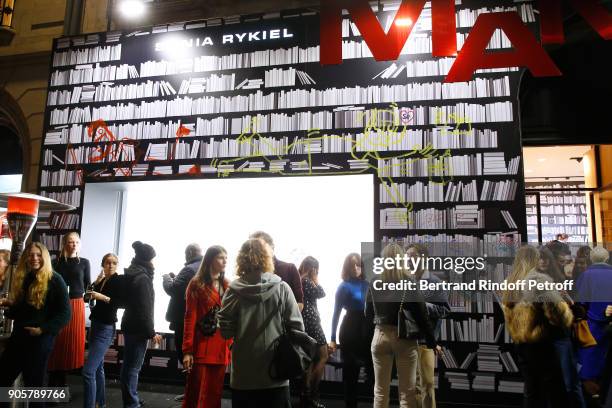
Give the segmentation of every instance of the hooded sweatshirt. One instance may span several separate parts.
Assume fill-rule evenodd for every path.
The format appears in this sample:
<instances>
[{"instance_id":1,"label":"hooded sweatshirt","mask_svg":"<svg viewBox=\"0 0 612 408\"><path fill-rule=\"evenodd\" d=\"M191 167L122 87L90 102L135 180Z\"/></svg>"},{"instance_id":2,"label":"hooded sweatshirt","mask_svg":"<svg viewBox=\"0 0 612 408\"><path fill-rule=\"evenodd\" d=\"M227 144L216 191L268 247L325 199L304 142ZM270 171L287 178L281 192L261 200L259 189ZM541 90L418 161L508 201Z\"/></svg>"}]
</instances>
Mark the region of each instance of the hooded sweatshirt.
<instances>
[{"instance_id":1,"label":"hooded sweatshirt","mask_svg":"<svg viewBox=\"0 0 612 408\"><path fill-rule=\"evenodd\" d=\"M287 329L304 330L303 320L291 288L275 274L266 272L260 275L240 278L232 281L222 301L222 307L219 313L219 323L222 336L226 338L233 338L232 357L231 387L240 390L249 390L275 388L288 386L290 382L273 380L269 375L269 367L274 355L273 343L282 334L282 325L281 314Z\"/></svg>"},{"instance_id":2,"label":"hooded sweatshirt","mask_svg":"<svg viewBox=\"0 0 612 408\"><path fill-rule=\"evenodd\" d=\"M140 262L134 259L129 267L125 269L125 281L126 289L125 310L121 324L121 329L125 334L132 335L141 336L145 338L151 338L155 335L154 324L154 301L155 295L153 285L153 276L154 272L152 267L149 263Z\"/></svg>"}]
</instances>

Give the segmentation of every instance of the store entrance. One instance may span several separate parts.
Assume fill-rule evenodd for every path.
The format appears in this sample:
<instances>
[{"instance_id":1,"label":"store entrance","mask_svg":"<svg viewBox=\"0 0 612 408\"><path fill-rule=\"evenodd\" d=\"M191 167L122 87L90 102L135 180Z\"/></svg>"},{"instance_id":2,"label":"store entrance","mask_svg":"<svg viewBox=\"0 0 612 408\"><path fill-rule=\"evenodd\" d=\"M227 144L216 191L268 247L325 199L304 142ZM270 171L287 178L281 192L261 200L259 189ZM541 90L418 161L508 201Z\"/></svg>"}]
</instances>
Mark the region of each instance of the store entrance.
<instances>
[{"instance_id":1,"label":"store entrance","mask_svg":"<svg viewBox=\"0 0 612 408\"><path fill-rule=\"evenodd\" d=\"M612 194L612 186L608 181L607 167L601 159L611 152L612 146L602 145L575 145L573 146L557 146L525 147L523 151L525 163L526 207L528 242L536 244L545 244L553 240L558 240L569 243L597 243L610 242L612 232L610 227L611 219L609 198Z\"/></svg>"}]
</instances>

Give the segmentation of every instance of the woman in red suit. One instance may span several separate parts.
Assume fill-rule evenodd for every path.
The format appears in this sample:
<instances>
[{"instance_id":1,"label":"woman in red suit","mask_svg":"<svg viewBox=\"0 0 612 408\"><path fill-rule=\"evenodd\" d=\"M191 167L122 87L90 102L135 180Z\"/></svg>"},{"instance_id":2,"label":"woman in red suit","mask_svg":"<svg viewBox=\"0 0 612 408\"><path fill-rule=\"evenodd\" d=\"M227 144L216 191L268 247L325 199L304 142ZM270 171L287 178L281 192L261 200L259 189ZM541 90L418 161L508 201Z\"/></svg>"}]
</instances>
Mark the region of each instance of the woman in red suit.
<instances>
[{"instance_id":1,"label":"woman in red suit","mask_svg":"<svg viewBox=\"0 0 612 408\"><path fill-rule=\"evenodd\" d=\"M184 327L183 354L184 352L183 364L188 373L183 408L220 408L226 367L230 360L229 346L232 342L222 337L217 326L216 312L221 305L221 301L229 283L224 277L227 255L225 249L219 246L213 246L207 250L196 276L192 279L187 288L186 295L186 307Z\"/></svg>"}]
</instances>

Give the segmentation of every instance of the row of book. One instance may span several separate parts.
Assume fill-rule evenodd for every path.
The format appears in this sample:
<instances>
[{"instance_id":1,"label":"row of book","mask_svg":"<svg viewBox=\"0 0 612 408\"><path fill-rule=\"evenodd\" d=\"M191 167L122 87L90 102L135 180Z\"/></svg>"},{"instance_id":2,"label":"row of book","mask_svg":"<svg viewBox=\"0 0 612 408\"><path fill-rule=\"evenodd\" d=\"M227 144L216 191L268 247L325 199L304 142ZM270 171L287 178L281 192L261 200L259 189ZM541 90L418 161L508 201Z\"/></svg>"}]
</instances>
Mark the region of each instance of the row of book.
<instances>
[{"instance_id":1,"label":"row of book","mask_svg":"<svg viewBox=\"0 0 612 408\"><path fill-rule=\"evenodd\" d=\"M436 182L425 183L418 181L413 184L401 183L388 183L382 182L379 186L379 203L392 203L437 202L478 201L476 179L468 183L458 182L459 183L450 182L446 185Z\"/></svg>"},{"instance_id":2,"label":"row of book","mask_svg":"<svg viewBox=\"0 0 612 408\"><path fill-rule=\"evenodd\" d=\"M109 144L103 147L89 147L83 146L66 149L65 164L69 165L82 164L109 163L114 162L131 162L136 160L135 147L133 144L125 143L121 143L117 144Z\"/></svg>"},{"instance_id":3,"label":"row of book","mask_svg":"<svg viewBox=\"0 0 612 408\"><path fill-rule=\"evenodd\" d=\"M380 210L380 229L409 229L407 230L417 229L481 229L485 227L484 209L478 209L478 205L458 205L454 207L440 210L433 208L409 211L406 207L396 208L386 208Z\"/></svg>"},{"instance_id":4,"label":"row of book","mask_svg":"<svg viewBox=\"0 0 612 408\"><path fill-rule=\"evenodd\" d=\"M65 51L56 51L53 56L53 67L82 64L104 62L120 60L122 48L121 44L116 45L102 46L80 49L72 49Z\"/></svg>"},{"instance_id":5,"label":"row of book","mask_svg":"<svg viewBox=\"0 0 612 408\"><path fill-rule=\"evenodd\" d=\"M581 204L579 205L540 205L540 214L563 215L571 214L576 215L587 215L586 209L586 205Z\"/></svg>"},{"instance_id":6,"label":"row of book","mask_svg":"<svg viewBox=\"0 0 612 408\"><path fill-rule=\"evenodd\" d=\"M488 180L484 180L480 196L480 201L513 201L515 198L518 185L517 181L513 180L492 181Z\"/></svg>"},{"instance_id":7,"label":"row of book","mask_svg":"<svg viewBox=\"0 0 612 408\"><path fill-rule=\"evenodd\" d=\"M41 178L40 185L42 188L47 187L70 186L79 186L83 184L83 174L82 170L71 170L61 169L53 171L51 170L44 170L44 168L41 172Z\"/></svg>"},{"instance_id":8,"label":"row of book","mask_svg":"<svg viewBox=\"0 0 612 408\"><path fill-rule=\"evenodd\" d=\"M483 154L479 153L472 155L450 156L446 153L437 157L415 158L404 158L378 159L378 176L383 177L433 177L447 176L451 177L456 176L487 176L498 175L500 170L483 169ZM506 170L505 174L515 174ZM512 158L511 163L516 163ZM517 156L517 160L520 160L520 156ZM484 153L485 157L488 153Z\"/></svg>"},{"instance_id":9,"label":"row of book","mask_svg":"<svg viewBox=\"0 0 612 408\"><path fill-rule=\"evenodd\" d=\"M541 216L541 221L542 225L555 225L578 224L582 224L587 225L587 217L584 215L573 215L545 216ZM527 216L527 224L537 224L537 217L533 216Z\"/></svg>"},{"instance_id":10,"label":"row of book","mask_svg":"<svg viewBox=\"0 0 612 408\"><path fill-rule=\"evenodd\" d=\"M112 82L95 85L87 85L74 87L70 90L49 90L47 104L49 106L72 104L80 104L96 102L120 100L127 100L156 97L162 97L170 95L176 95L177 93L171 83L166 81L150 81L123 85L116 85Z\"/></svg>"},{"instance_id":11,"label":"row of book","mask_svg":"<svg viewBox=\"0 0 612 408\"><path fill-rule=\"evenodd\" d=\"M451 308L451 312L460 313L494 313L494 305L493 307L494 298L492 294L487 292L479 292L467 294L457 291L450 291L448 301Z\"/></svg>"},{"instance_id":12,"label":"row of book","mask_svg":"<svg viewBox=\"0 0 612 408\"><path fill-rule=\"evenodd\" d=\"M560 226L542 226L542 234L545 235L551 235L549 236L565 233L572 235L579 235L588 236L589 230L588 225L580 226L558 225Z\"/></svg>"},{"instance_id":13,"label":"row of book","mask_svg":"<svg viewBox=\"0 0 612 408\"><path fill-rule=\"evenodd\" d=\"M513 218L510 212L506 210L501 210L500 212L506 224L509 228L514 229L518 228L517 224Z\"/></svg>"},{"instance_id":14,"label":"row of book","mask_svg":"<svg viewBox=\"0 0 612 408\"><path fill-rule=\"evenodd\" d=\"M90 64L80 65L68 70L59 70L53 71L51 75L50 86L53 87L82 84L139 78L139 73L135 66L127 64L102 66L98 63L94 65Z\"/></svg>"},{"instance_id":15,"label":"row of book","mask_svg":"<svg viewBox=\"0 0 612 408\"><path fill-rule=\"evenodd\" d=\"M544 193L540 193L540 203L545 205L550 204L586 204L586 199L585 194L570 195L572 194L568 192L551 193L548 192ZM526 205L536 205L536 195L526 195ZM526 191L529 192L529 187Z\"/></svg>"},{"instance_id":16,"label":"row of book","mask_svg":"<svg viewBox=\"0 0 612 408\"><path fill-rule=\"evenodd\" d=\"M442 84L438 83L408 84L404 85L333 88L322 90L296 90L275 92L265 95L259 91L253 94L222 97L204 96L200 98L187 97L147 102L142 101L140 106L154 106L154 112L145 116L121 114L136 104L135 100L140 98L158 97L178 94L168 81L148 81L144 83L114 86L110 83L104 83L96 87L92 85L77 87L72 90L50 90L48 98L48 106L115 100L134 100L127 105L123 103L96 108L90 113L90 106L52 111L51 125L65 123L77 123L76 112L85 111L85 118L93 117L108 120L135 119L146 117L187 116L192 115L258 111L342 105L354 103L365 104L395 103L424 100L466 99L493 96L509 96L501 92L489 92L489 86L495 87L495 82L506 81L508 77L497 79L476 79L470 82ZM440 112L428 110L421 106L417 112L409 108L393 108L393 113L385 122L369 115L367 124L372 128L383 128L392 125L425 125L428 121L427 114L434 115L433 124L464 124L469 126L472 122L503 121L508 117L508 103L481 106L468 104L441 108ZM234 74L218 76L212 74L203 84L207 93L234 89ZM181 83L179 94L186 94L193 88L192 78ZM470 90L479 86L487 90L481 94ZM365 107L358 107L350 110L362 111ZM457 109L465 112L458 117Z\"/></svg>"},{"instance_id":17,"label":"row of book","mask_svg":"<svg viewBox=\"0 0 612 408\"><path fill-rule=\"evenodd\" d=\"M59 251L61 247L61 244L62 236L60 235L49 234L45 233L41 233L38 238L41 243L47 247L49 251Z\"/></svg>"},{"instance_id":18,"label":"row of book","mask_svg":"<svg viewBox=\"0 0 612 408\"><path fill-rule=\"evenodd\" d=\"M450 389L463 390L469 391L471 389L475 391L483 391L492 392L496 391L495 385L496 380L494 374L487 373L473 372L474 378L472 383L470 383L469 373L460 372L446 372L444 374L446 379L450 382ZM522 381L514 380L500 380L497 391L509 393L523 394L524 390L524 384Z\"/></svg>"},{"instance_id":19,"label":"row of book","mask_svg":"<svg viewBox=\"0 0 612 408\"><path fill-rule=\"evenodd\" d=\"M479 320L471 318L460 321L452 319L441 319L440 340L445 341L470 342L479 342L496 343L500 340L504 330L504 323L500 324L495 332L493 316L484 316Z\"/></svg>"},{"instance_id":20,"label":"row of book","mask_svg":"<svg viewBox=\"0 0 612 408\"><path fill-rule=\"evenodd\" d=\"M81 201L81 197L82 191L79 189L66 190L68 191L57 192L41 191L40 195L60 202L66 204L71 205L75 207L80 207Z\"/></svg>"},{"instance_id":21,"label":"row of book","mask_svg":"<svg viewBox=\"0 0 612 408\"><path fill-rule=\"evenodd\" d=\"M67 229L74 230L78 229L80 226L80 215L71 213L52 213L49 219L40 217L37 225L37 229L42 230L50 230L48 229L57 230L63 230Z\"/></svg>"},{"instance_id":22,"label":"row of book","mask_svg":"<svg viewBox=\"0 0 612 408\"><path fill-rule=\"evenodd\" d=\"M455 57L446 57L433 60L409 60L403 63L395 62L372 78L389 79L393 79L397 78L401 75L406 79L436 76L446 76L449 72L455 61ZM510 67L508 68L492 68L475 70L475 74L505 73L518 71L518 67Z\"/></svg>"},{"instance_id":23,"label":"row of book","mask_svg":"<svg viewBox=\"0 0 612 408\"><path fill-rule=\"evenodd\" d=\"M432 39L430 33L417 32L411 34L400 51L400 55L432 54ZM367 43L362 40L342 40L342 55L343 59L372 58L373 55ZM491 38L486 49L508 49L513 47L511 42L501 29L496 29ZM456 33L458 51L460 51L467 38L467 34L463 33Z\"/></svg>"},{"instance_id":24,"label":"row of book","mask_svg":"<svg viewBox=\"0 0 612 408\"><path fill-rule=\"evenodd\" d=\"M521 235L515 231L503 233L499 232L486 232L481 236L477 236L458 233L450 234L446 233L430 234L411 234L399 237L393 237L383 236L380 241L384 244L394 242L406 247L411 244L422 244L426 246L435 248L435 251L429 255L446 256L479 256L486 254L491 257L503 257L512 256L521 244ZM497 264L494 277L495 281L503 281L510 271L504 269L504 264Z\"/></svg>"}]
</instances>

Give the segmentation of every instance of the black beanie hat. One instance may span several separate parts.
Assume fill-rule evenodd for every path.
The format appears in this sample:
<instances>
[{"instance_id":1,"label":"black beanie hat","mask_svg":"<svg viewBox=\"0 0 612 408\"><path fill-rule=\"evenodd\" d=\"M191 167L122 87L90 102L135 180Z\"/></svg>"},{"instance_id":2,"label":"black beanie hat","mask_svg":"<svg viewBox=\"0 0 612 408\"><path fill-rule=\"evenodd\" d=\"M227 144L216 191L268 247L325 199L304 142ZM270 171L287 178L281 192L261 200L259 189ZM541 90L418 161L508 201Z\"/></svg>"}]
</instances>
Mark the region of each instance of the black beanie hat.
<instances>
[{"instance_id":1,"label":"black beanie hat","mask_svg":"<svg viewBox=\"0 0 612 408\"><path fill-rule=\"evenodd\" d=\"M143 243L139 241L135 241L132 245L132 247L135 251L135 259L142 262L150 262L157 255L153 247L147 244Z\"/></svg>"}]
</instances>

